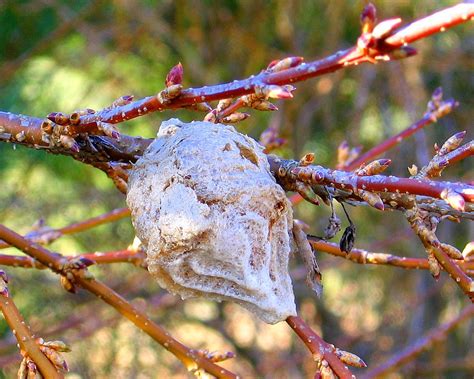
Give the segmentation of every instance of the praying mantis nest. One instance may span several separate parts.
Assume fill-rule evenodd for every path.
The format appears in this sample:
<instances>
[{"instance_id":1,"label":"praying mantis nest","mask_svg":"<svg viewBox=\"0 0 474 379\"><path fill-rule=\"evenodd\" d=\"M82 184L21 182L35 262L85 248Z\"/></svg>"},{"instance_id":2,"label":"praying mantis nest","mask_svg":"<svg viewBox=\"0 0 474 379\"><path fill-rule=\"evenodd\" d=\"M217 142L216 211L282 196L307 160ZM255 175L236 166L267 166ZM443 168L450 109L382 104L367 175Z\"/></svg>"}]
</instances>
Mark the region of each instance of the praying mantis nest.
<instances>
[{"instance_id":1,"label":"praying mantis nest","mask_svg":"<svg viewBox=\"0 0 474 379\"><path fill-rule=\"evenodd\" d=\"M276 323L296 314L294 296L288 269L289 256L293 249L293 220L292 209L283 189L275 182L262 147L250 138L237 132L232 126L202 122L183 123L176 118L162 123L156 139L130 172L127 201L132 213L132 220L138 237L146 247L148 268L151 274L163 288L184 298L202 297L219 301L224 300L234 301L252 312L267 323Z\"/></svg>"}]
</instances>

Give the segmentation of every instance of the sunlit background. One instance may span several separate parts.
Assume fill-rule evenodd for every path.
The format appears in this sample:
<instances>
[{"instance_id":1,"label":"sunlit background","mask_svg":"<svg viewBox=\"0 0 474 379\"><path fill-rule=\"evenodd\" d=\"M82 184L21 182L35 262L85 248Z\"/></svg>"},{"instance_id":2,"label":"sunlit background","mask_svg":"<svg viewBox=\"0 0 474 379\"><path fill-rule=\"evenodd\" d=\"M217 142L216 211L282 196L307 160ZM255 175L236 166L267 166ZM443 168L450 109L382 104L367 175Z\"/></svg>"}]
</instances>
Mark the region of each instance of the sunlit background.
<instances>
[{"instance_id":1,"label":"sunlit background","mask_svg":"<svg viewBox=\"0 0 474 379\"><path fill-rule=\"evenodd\" d=\"M0 109L40 117L57 110L68 113L81 108L100 109L122 95L149 96L161 90L167 71L179 61L184 65L184 86L197 87L246 77L266 67L271 60L297 54L313 60L354 45L360 31L359 13L366 2L342 1L144 1L64 1L56 0L0 2ZM250 111L252 117L237 126L239 130L256 138L270 125L278 126L289 143L275 153L296 158L313 151L318 164L334 167L337 147L342 140L368 148L403 129L422 116L433 89L442 85L446 96L459 100L460 108L385 155L394 161L388 173L408 177L407 167L414 163L420 167L429 161L435 142L441 143L457 131L468 130L466 140L473 139L474 100L474 26L471 22L414 44L420 55L403 61L355 67L298 84L293 101L277 102L280 111L273 113ZM306 287L297 260L291 264L300 315L329 342L361 356L371 367L381 363L437 325L457 315L469 301L445 274L437 283L428 272L358 264L321 254L316 255L323 271L324 295L318 300ZM83 291L73 296L59 286L58 277L51 272L7 267L12 294L21 311L36 333L47 339L64 339L74 350L66 356L71 370L67 378L187 378L178 360L110 308ZM222 365L246 377L279 378L311 378L316 366L305 348L284 322L270 327L236 305L197 300L184 302L162 291L145 271L125 263L91 268L94 274L141 308L183 342L194 348L234 351L238 356ZM42 217L49 227L60 227L125 205L124 198L102 172L67 158L1 143L0 148L0 222L24 234ZM456 328L449 337L394 374L392 378L471 378L474 374L474 324L472 320ZM412 257L425 257L424 250L401 214L362 208L349 209L357 228L357 247ZM132 242L134 234L129 219L59 239L50 248L65 254L123 249ZM375 1L381 17L399 16L409 22L455 1ZM203 118L203 114L181 110L150 115L119 125L123 133L153 138L161 121L175 116L187 121ZM4 322L0 323L0 377L14 378L20 359L15 340ZM462 249L474 236L473 223L444 223L439 227L439 238ZM296 215L310 225L312 234L321 235L331 211L327 208L301 204L296 207ZM445 171L444 180L473 180L472 160L467 160ZM2 252L19 253L11 249Z\"/></svg>"}]
</instances>

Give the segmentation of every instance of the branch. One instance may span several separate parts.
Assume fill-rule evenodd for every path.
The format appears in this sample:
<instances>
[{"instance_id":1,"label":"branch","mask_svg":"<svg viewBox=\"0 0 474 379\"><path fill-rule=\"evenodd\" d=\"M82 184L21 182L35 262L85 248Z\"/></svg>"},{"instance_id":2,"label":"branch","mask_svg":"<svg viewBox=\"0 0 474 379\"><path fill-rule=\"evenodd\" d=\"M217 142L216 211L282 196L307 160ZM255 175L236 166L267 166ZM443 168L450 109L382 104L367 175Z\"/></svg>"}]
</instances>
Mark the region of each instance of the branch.
<instances>
[{"instance_id":1,"label":"branch","mask_svg":"<svg viewBox=\"0 0 474 379\"><path fill-rule=\"evenodd\" d=\"M360 201L368 201L361 195L365 192L377 192L381 195L389 193L393 195L372 204L377 209L384 210L383 202L398 201L403 202L404 198L396 195L422 195L445 200L452 206L444 196L446 192L450 191L461 196L465 202L474 202L474 186L462 183L438 182L426 179L402 178L391 176L375 175L361 176L357 173L328 169L317 165L301 166L299 161L281 159L273 155L269 155L268 158L272 172L284 189L294 191L297 187L297 182L301 182L313 187L323 185L350 192L345 197L354 195Z\"/></svg>"},{"instance_id":2,"label":"branch","mask_svg":"<svg viewBox=\"0 0 474 379\"><path fill-rule=\"evenodd\" d=\"M341 251L338 244L325 241L313 236L308 236L308 240L314 249L318 251L349 260L355 263L362 264L387 265L407 269L420 269L429 270L429 264L427 258L420 258L402 257L391 254L371 252L363 249L353 248L349 254ZM456 260L456 263L463 272L470 275L474 275L474 261Z\"/></svg>"},{"instance_id":3,"label":"branch","mask_svg":"<svg viewBox=\"0 0 474 379\"><path fill-rule=\"evenodd\" d=\"M430 331L410 346L396 354L384 363L368 371L363 377L367 379L383 377L388 373L400 368L401 367L414 359L420 354L430 348L434 342L443 341L451 330L453 329L462 322L474 316L474 303L464 308L460 314L450 321L445 323Z\"/></svg>"},{"instance_id":4,"label":"branch","mask_svg":"<svg viewBox=\"0 0 474 379\"><path fill-rule=\"evenodd\" d=\"M337 168L349 171L353 170L366 163L376 158L400 143L407 138L426 126L435 123L438 119L451 113L453 109L460 104L452 99L445 101L442 100L442 89L438 88L433 94L431 99L428 105L428 109L425 113L422 118L411 125L401 132L389 138L352 161L340 162L339 163Z\"/></svg>"},{"instance_id":5,"label":"branch","mask_svg":"<svg viewBox=\"0 0 474 379\"><path fill-rule=\"evenodd\" d=\"M133 307L130 303L104 284L90 276L85 267L72 267L68 264L68 260L61 255L53 253L41 246L31 242L20 235L0 224L0 238L15 247L19 249L60 275L69 277L73 276L74 282L95 295L100 299L112 306L119 312L181 360L187 369L193 372L201 368L213 375L219 378L237 378L234 374L223 368L216 365L208 359L198 354L197 350L190 349L173 338L164 329L154 322L143 312Z\"/></svg>"},{"instance_id":6,"label":"branch","mask_svg":"<svg viewBox=\"0 0 474 379\"><path fill-rule=\"evenodd\" d=\"M65 377L55 368L53 364L40 349L40 346L31 334L29 329L15 304L8 291L6 274L2 271L0 271L0 308L4 316L6 321L18 342L20 348L34 363L39 369L41 373L44 377L57 379Z\"/></svg>"},{"instance_id":7,"label":"branch","mask_svg":"<svg viewBox=\"0 0 474 379\"><path fill-rule=\"evenodd\" d=\"M352 379L353 375L344 364L341 360L341 356L337 356L335 352L336 350L334 346L329 344L322 339L298 316L290 316L285 320L288 324L305 344L311 352L315 361L319 362L320 370L324 370L329 365L334 373L341 379ZM358 362L358 367L366 367L366 364L359 358L350 353L344 352L344 353L349 354L353 357L355 357Z\"/></svg>"},{"instance_id":8,"label":"branch","mask_svg":"<svg viewBox=\"0 0 474 379\"><path fill-rule=\"evenodd\" d=\"M120 138L120 150L110 148L108 141L119 138L118 132L109 125L139 117L152 112L193 106L208 101L236 98L251 94L265 97L292 97L291 91L282 87L286 85L322 75L353 65L365 62L375 62L408 57L414 52L405 46L408 41L413 42L466 21L474 16L474 4L462 3L443 10L414 22L399 31L394 30L401 24L390 20L383 21L377 25L368 27L366 23L356 46L336 53L324 59L302 64L300 58L294 57L271 63L267 69L246 79L194 89L181 89L181 85L167 79L167 88L156 95L132 102L132 96L123 96L107 108L99 112L88 110L66 115L56 113L49 116L53 120L54 124L39 119L0 112L0 141L19 143L30 147L44 148L53 153L71 155L76 159L86 163L118 161L125 162L134 162L142 150L141 141ZM163 92L169 91L174 86L179 86L179 90L172 98L168 97L163 98ZM123 152L128 149L129 159L124 159ZM180 84L181 76L176 82ZM87 151L79 153L82 148ZM373 18L370 23L376 23Z\"/></svg>"},{"instance_id":9,"label":"branch","mask_svg":"<svg viewBox=\"0 0 474 379\"><path fill-rule=\"evenodd\" d=\"M41 244L48 244L54 241L63 235L73 234L87 230L106 223L114 222L130 215L130 212L128 208L118 208L104 214L90 218L80 222L74 223L58 229L44 228L28 233L25 237L33 242ZM9 248L8 244L0 240L0 249Z\"/></svg>"},{"instance_id":10,"label":"branch","mask_svg":"<svg viewBox=\"0 0 474 379\"><path fill-rule=\"evenodd\" d=\"M302 81L338 70L348 66L366 62L373 62L376 58L385 57L381 60L390 60L390 54L406 46L406 44L442 31L468 20L474 16L474 4L462 3L440 11L434 14L418 20L398 31L390 31L388 35L377 36L371 35L374 40L370 48L361 48L360 43L354 47L334 54L324 59L298 65L279 71L266 70L249 78L222 84L194 89L182 90L179 96L166 102L160 101L157 96L152 96L124 105L93 114L81 116L78 125L84 130L91 128L97 128L97 122L101 122L115 124L153 112L158 111L181 108L199 103L230 98L234 98L255 93L259 87L267 85L284 85ZM378 30L376 25L374 31Z\"/></svg>"}]
</instances>

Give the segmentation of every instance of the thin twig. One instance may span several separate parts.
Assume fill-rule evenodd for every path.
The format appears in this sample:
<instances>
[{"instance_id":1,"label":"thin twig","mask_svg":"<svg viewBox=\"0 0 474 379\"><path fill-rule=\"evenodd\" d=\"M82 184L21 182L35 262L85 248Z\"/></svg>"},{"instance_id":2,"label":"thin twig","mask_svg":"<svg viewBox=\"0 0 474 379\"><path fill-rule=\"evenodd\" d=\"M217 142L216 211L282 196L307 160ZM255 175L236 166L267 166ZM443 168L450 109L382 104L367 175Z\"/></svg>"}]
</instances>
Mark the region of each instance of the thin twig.
<instances>
[{"instance_id":1,"label":"thin twig","mask_svg":"<svg viewBox=\"0 0 474 379\"><path fill-rule=\"evenodd\" d=\"M330 254L334 256L346 259L359 264L387 265L407 269L419 269L428 270L429 268L428 260L425 258L421 258L403 257L391 254L372 252L363 249L353 248L349 254L341 251L338 244L325 241L312 236L308 236L308 240L312 246L316 251ZM455 260L456 264L464 273L474 273L474 261Z\"/></svg>"},{"instance_id":2,"label":"thin twig","mask_svg":"<svg viewBox=\"0 0 474 379\"><path fill-rule=\"evenodd\" d=\"M68 260L60 254L56 254L51 252L45 248L26 239L3 225L0 225L0 238L29 255L48 267L55 272L62 275L73 274L75 282L107 303L145 332L180 359L188 370L194 371L200 368L219 378L236 378L236 375L223 368L216 365L208 359L198 354L196 350L190 349L173 338L160 326L154 322L143 312L135 308L125 299L101 282L88 276L86 269L74 270L66 270Z\"/></svg>"},{"instance_id":3,"label":"thin twig","mask_svg":"<svg viewBox=\"0 0 474 379\"><path fill-rule=\"evenodd\" d=\"M48 229L35 231L26 235L25 237L37 243L41 243L45 236L48 236L45 242L50 243L54 241L63 235L73 234L94 228L94 227L119 220L130 215L130 210L127 208L118 208L100 215L75 223L66 226L58 229ZM9 248L8 244L0 240L0 249Z\"/></svg>"},{"instance_id":4,"label":"thin twig","mask_svg":"<svg viewBox=\"0 0 474 379\"><path fill-rule=\"evenodd\" d=\"M410 346L395 354L385 362L367 372L363 377L365 379L380 378L384 377L388 373L399 369L403 366L417 357L421 353L431 347L434 342L441 341L445 339L449 332L462 322L474 316L474 304L470 304L462 310L462 311L457 317L433 329L427 333Z\"/></svg>"},{"instance_id":5,"label":"thin twig","mask_svg":"<svg viewBox=\"0 0 474 379\"><path fill-rule=\"evenodd\" d=\"M0 293L0 309L4 316L6 321L13 333L20 347L31 359L37 366L44 377L58 379L64 377L55 367L51 361L44 355L39 346L33 337L24 319L21 315L12 298L9 295L6 284L2 285L3 289ZM1 280L3 283L3 278Z\"/></svg>"},{"instance_id":6,"label":"thin twig","mask_svg":"<svg viewBox=\"0 0 474 379\"><path fill-rule=\"evenodd\" d=\"M313 355L314 360L319 362L323 360L327 361L336 375L341 379L352 379L353 375L334 353L335 349L334 347L326 342L320 337L298 316L290 316L285 320L309 349Z\"/></svg>"}]
</instances>

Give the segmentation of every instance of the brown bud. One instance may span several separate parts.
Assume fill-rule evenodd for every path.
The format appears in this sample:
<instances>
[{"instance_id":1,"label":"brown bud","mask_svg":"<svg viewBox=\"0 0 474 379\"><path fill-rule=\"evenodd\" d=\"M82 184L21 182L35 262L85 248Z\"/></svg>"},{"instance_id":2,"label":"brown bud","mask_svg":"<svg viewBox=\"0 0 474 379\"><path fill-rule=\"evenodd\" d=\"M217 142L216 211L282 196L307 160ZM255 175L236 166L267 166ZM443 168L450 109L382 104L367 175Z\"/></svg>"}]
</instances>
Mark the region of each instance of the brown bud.
<instances>
[{"instance_id":1,"label":"brown bud","mask_svg":"<svg viewBox=\"0 0 474 379\"><path fill-rule=\"evenodd\" d=\"M307 201L315 205L319 205L319 201L316 195L309 184L298 182L296 184L296 191Z\"/></svg>"},{"instance_id":2,"label":"brown bud","mask_svg":"<svg viewBox=\"0 0 474 379\"><path fill-rule=\"evenodd\" d=\"M441 242L440 248L449 256L454 259L460 260L458 259L463 259L462 253L456 248L455 247L448 244L442 243Z\"/></svg>"},{"instance_id":3,"label":"brown bud","mask_svg":"<svg viewBox=\"0 0 474 379\"><path fill-rule=\"evenodd\" d=\"M289 68L297 66L303 62L304 58L302 57L288 57L278 61L273 61L271 64L271 68L270 66L268 67L269 71L276 72L285 70Z\"/></svg>"},{"instance_id":4,"label":"brown bud","mask_svg":"<svg viewBox=\"0 0 474 379\"><path fill-rule=\"evenodd\" d=\"M371 162L362 167L355 171L356 175L361 176L367 176L376 175L381 173L386 170L389 165L391 164L391 160L389 159L379 159Z\"/></svg>"},{"instance_id":5,"label":"brown bud","mask_svg":"<svg viewBox=\"0 0 474 379\"><path fill-rule=\"evenodd\" d=\"M307 153L300 159L299 164L299 165L305 167L303 166L308 166L312 164L313 163L315 158L314 153Z\"/></svg>"},{"instance_id":6,"label":"brown bud","mask_svg":"<svg viewBox=\"0 0 474 379\"><path fill-rule=\"evenodd\" d=\"M329 365L329 363L325 360L324 359L321 361L320 368L321 379L335 379L337 378L335 374Z\"/></svg>"},{"instance_id":7,"label":"brown bud","mask_svg":"<svg viewBox=\"0 0 474 379\"><path fill-rule=\"evenodd\" d=\"M224 123L234 123L239 122L244 120L250 116L251 115L247 113L235 112L221 119L223 120L220 120Z\"/></svg>"},{"instance_id":8,"label":"brown bud","mask_svg":"<svg viewBox=\"0 0 474 379\"><path fill-rule=\"evenodd\" d=\"M290 89L285 87L286 86L270 85L266 85L262 86L256 86L255 89L255 93L259 96L263 96L266 98L285 99L292 98L293 96Z\"/></svg>"},{"instance_id":9,"label":"brown bud","mask_svg":"<svg viewBox=\"0 0 474 379\"><path fill-rule=\"evenodd\" d=\"M225 99L221 99L218 103L216 109L218 113L222 112L222 111L230 106L232 102L232 98L229 98Z\"/></svg>"},{"instance_id":10,"label":"brown bud","mask_svg":"<svg viewBox=\"0 0 474 379\"><path fill-rule=\"evenodd\" d=\"M217 110L214 109L207 113L205 117L204 116L204 121L209 122L216 123L217 121Z\"/></svg>"},{"instance_id":11,"label":"brown bud","mask_svg":"<svg viewBox=\"0 0 474 379\"><path fill-rule=\"evenodd\" d=\"M338 147L337 152L337 158L338 166L343 166L347 160L349 156L350 147L349 146L348 142L344 140L345 141L342 141Z\"/></svg>"},{"instance_id":12,"label":"brown bud","mask_svg":"<svg viewBox=\"0 0 474 379\"><path fill-rule=\"evenodd\" d=\"M114 139L119 140L120 140L121 136L121 135L118 129L113 124L102 122L97 122L98 129L100 130L106 135Z\"/></svg>"},{"instance_id":13,"label":"brown bud","mask_svg":"<svg viewBox=\"0 0 474 379\"><path fill-rule=\"evenodd\" d=\"M429 270L432 276L437 280L438 280L440 275L441 269L441 267L439 263L433 253L429 250L428 251L428 258Z\"/></svg>"},{"instance_id":14,"label":"brown bud","mask_svg":"<svg viewBox=\"0 0 474 379\"><path fill-rule=\"evenodd\" d=\"M25 358L23 358L20 364L19 370L18 370L17 374L17 378L20 379L27 379L28 371L27 363L27 359Z\"/></svg>"},{"instance_id":15,"label":"brown bud","mask_svg":"<svg viewBox=\"0 0 474 379\"><path fill-rule=\"evenodd\" d=\"M379 210L384 210L384 204L382 200L378 194L371 192L363 190L357 190L356 193L365 201L371 206Z\"/></svg>"},{"instance_id":16,"label":"brown bud","mask_svg":"<svg viewBox=\"0 0 474 379\"><path fill-rule=\"evenodd\" d=\"M474 241L472 241L468 243L463 250L462 255L464 260L467 261L474 261Z\"/></svg>"},{"instance_id":17,"label":"brown bud","mask_svg":"<svg viewBox=\"0 0 474 379\"><path fill-rule=\"evenodd\" d=\"M59 141L61 145L67 148L76 153L78 153L80 150L79 144L71 137L66 135L62 135L59 137Z\"/></svg>"},{"instance_id":18,"label":"brown bud","mask_svg":"<svg viewBox=\"0 0 474 379\"><path fill-rule=\"evenodd\" d=\"M59 125L67 125L69 122L69 116L64 114L60 112L53 112L49 114L48 113L47 118L50 120L55 123Z\"/></svg>"},{"instance_id":19,"label":"brown bud","mask_svg":"<svg viewBox=\"0 0 474 379\"><path fill-rule=\"evenodd\" d=\"M463 212L464 212L465 208L465 201L462 195L453 190L453 189L448 188L444 190L440 193L440 198L446 201L450 206L456 210Z\"/></svg>"},{"instance_id":20,"label":"brown bud","mask_svg":"<svg viewBox=\"0 0 474 379\"><path fill-rule=\"evenodd\" d=\"M49 347L59 352L69 352L72 350L71 349L67 344L62 341L58 340L54 340L56 341L51 341L43 342L42 345L45 346Z\"/></svg>"},{"instance_id":21,"label":"brown bud","mask_svg":"<svg viewBox=\"0 0 474 379\"><path fill-rule=\"evenodd\" d=\"M112 105L111 103L111 108L114 108L126 105L132 102L134 97L132 96L134 95L124 95L113 101ZM95 113L95 111L92 112Z\"/></svg>"},{"instance_id":22,"label":"brown bud","mask_svg":"<svg viewBox=\"0 0 474 379\"><path fill-rule=\"evenodd\" d=\"M335 354L342 362L346 364L354 367L363 368L367 367L366 363L359 357L356 355L352 353L345 351L336 348Z\"/></svg>"},{"instance_id":23,"label":"brown bud","mask_svg":"<svg viewBox=\"0 0 474 379\"><path fill-rule=\"evenodd\" d=\"M73 293L77 293L77 290L75 285L65 276L61 275L60 278L60 283L63 288L68 292Z\"/></svg>"},{"instance_id":24,"label":"brown bud","mask_svg":"<svg viewBox=\"0 0 474 379\"><path fill-rule=\"evenodd\" d=\"M445 155L454 150L458 148L462 142L466 134L466 130L461 132L457 133L449 138L441 147L437 153L440 157L441 156Z\"/></svg>"},{"instance_id":25,"label":"brown bud","mask_svg":"<svg viewBox=\"0 0 474 379\"><path fill-rule=\"evenodd\" d=\"M59 352L54 349L50 347L46 346L42 345L44 346L40 346L40 349L53 364L59 370L67 372L68 370L68 366L63 356Z\"/></svg>"},{"instance_id":26,"label":"brown bud","mask_svg":"<svg viewBox=\"0 0 474 379\"><path fill-rule=\"evenodd\" d=\"M53 130L53 126L52 122L48 119L42 122L41 127L42 132L49 134L52 134Z\"/></svg>"},{"instance_id":27,"label":"brown bud","mask_svg":"<svg viewBox=\"0 0 474 379\"><path fill-rule=\"evenodd\" d=\"M279 108L272 103L268 101L258 101L252 103L251 106L254 109L264 111L277 111L278 109Z\"/></svg>"},{"instance_id":28,"label":"brown bud","mask_svg":"<svg viewBox=\"0 0 474 379\"><path fill-rule=\"evenodd\" d=\"M414 164L413 163L411 167L408 167L408 170L411 176L416 176L418 173L418 167Z\"/></svg>"}]
</instances>

